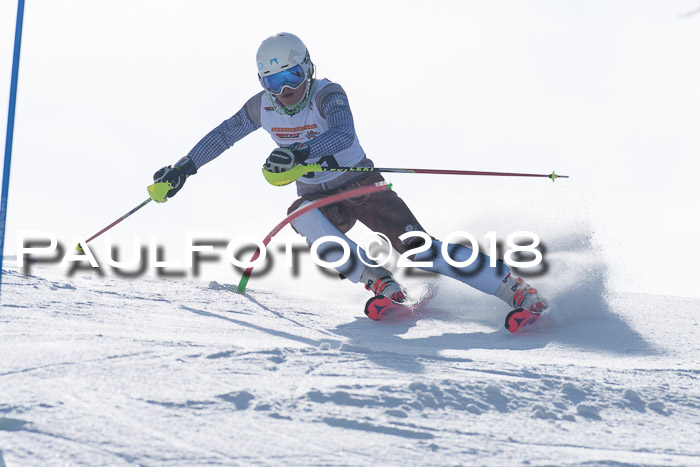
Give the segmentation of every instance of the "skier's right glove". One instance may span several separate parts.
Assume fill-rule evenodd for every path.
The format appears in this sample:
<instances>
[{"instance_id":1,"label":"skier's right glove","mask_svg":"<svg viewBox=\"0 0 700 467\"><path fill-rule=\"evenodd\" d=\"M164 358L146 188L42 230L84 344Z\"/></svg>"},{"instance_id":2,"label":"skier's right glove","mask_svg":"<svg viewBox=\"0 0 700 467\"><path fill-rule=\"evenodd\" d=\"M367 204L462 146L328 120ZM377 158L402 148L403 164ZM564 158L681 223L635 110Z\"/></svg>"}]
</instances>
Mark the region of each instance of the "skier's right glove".
<instances>
[{"instance_id":1,"label":"skier's right glove","mask_svg":"<svg viewBox=\"0 0 700 467\"><path fill-rule=\"evenodd\" d=\"M296 164L300 164L306 161L310 154L310 150L309 146L303 143L297 143L291 146L278 148L272 151L265 162L264 167L268 172L279 173L287 171L293 168Z\"/></svg>"},{"instance_id":2,"label":"skier's right glove","mask_svg":"<svg viewBox=\"0 0 700 467\"><path fill-rule=\"evenodd\" d=\"M173 165L164 167L155 172L154 177L154 183L168 182L173 186L166 195L166 198L172 198L182 187L189 176L197 173L196 167L193 161L189 158L185 156L178 161Z\"/></svg>"}]
</instances>

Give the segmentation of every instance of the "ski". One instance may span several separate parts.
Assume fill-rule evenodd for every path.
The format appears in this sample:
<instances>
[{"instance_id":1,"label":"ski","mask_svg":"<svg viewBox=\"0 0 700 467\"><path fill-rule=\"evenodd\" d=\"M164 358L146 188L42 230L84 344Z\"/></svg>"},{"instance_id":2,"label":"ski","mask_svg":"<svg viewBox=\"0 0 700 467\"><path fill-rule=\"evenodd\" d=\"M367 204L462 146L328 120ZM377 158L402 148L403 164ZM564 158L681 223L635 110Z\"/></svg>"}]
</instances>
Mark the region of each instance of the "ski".
<instances>
[{"instance_id":1,"label":"ski","mask_svg":"<svg viewBox=\"0 0 700 467\"><path fill-rule=\"evenodd\" d=\"M382 295L378 295L371 298L366 302L364 310L365 314L371 319L376 321L389 318L391 319L409 315L415 315L421 310L436 296L438 289L434 284L426 284L426 287L415 290L413 294L409 294L409 299L401 303L395 302L389 298Z\"/></svg>"},{"instance_id":2,"label":"ski","mask_svg":"<svg viewBox=\"0 0 700 467\"><path fill-rule=\"evenodd\" d=\"M515 333L536 321L541 315L541 313L536 313L523 308L516 308L507 314L505 321L505 327L509 332Z\"/></svg>"},{"instance_id":3,"label":"ski","mask_svg":"<svg viewBox=\"0 0 700 467\"><path fill-rule=\"evenodd\" d=\"M381 295L377 295L369 299L366 303L364 311L369 318L376 321L390 317L393 318L409 314L416 308L417 304L408 304L395 302L389 298Z\"/></svg>"}]
</instances>

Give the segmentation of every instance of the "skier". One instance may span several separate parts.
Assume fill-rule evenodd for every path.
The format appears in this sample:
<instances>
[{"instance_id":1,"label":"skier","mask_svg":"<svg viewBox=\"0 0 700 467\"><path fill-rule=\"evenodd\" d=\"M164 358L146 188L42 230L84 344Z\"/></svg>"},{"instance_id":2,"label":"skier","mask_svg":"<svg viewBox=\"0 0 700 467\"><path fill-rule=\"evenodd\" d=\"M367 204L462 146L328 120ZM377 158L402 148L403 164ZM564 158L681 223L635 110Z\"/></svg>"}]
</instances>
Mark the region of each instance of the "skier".
<instances>
[{"instance_id":1,"label":"skier","mask_svg":"<svg viewBox=\"0 0 700 467\"><path fill-rule=\"evenodd\" d=\"M356 134L347 95L341 86L326 79L317 79L308 49L298 37L289 33L280 33L264 40L257 51L258 78L263 90L250 98L240 110L201 139L187 155L171 166L163 167L154 174L154 182L170 182L172 186L166 197L172 198L183 186L187 178L247 135L262 127L268 132L279 147L271 152L264 165L265 170L277 173L286 171L301 163L318 163L332 167L373 167L372 161L366 157ZM385 234L396 251L403 253L419 245L423 240L415 236L403 243L398 237L406 232L423 228L408 207L394 191L384 191L356 199L351 199L308 212L292 222L293 229L305 237L309 245L323 236L334 236L342 239L350 245L351 259L337 269L341 276L364 285L375 294L390 298L393 302L400 303L406 301L406 291L385 267L368 267L356 257L357 245L344 234L359 220L373 231ZM513 332L538 317L548 305L535 289L511 274L507 265L498 260L498 267L489 267L489 257L481 253L470 267L458 269L448 265L440 253L441 243L434 238L430 248L415 255L414 261L432 261L432 266L420 268L454 278L488 294L494 295L516 309L507 317L506 327ZM296 185L299 198L288 208L290 212L313 200L350 189L374 184L384 180L380 173L346 172L319 172L308 174L298 179ZM472 249L457 244L449 246L451 257L456 261L464 261L472 255ZM342 254L325 242L318 252L324 260L331 262L340 258ZM373 264L360 248L364 261Z\"/></svg>"}]
</instances>

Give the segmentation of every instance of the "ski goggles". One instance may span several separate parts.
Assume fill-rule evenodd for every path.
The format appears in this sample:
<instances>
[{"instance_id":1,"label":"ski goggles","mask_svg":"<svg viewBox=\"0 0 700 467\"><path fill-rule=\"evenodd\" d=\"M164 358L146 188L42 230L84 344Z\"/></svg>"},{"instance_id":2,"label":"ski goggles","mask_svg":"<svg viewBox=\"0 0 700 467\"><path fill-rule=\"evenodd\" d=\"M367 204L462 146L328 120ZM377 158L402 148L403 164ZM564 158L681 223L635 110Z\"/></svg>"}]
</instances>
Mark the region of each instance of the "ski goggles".
<instances>
[{"instance_id":1,"label":"ski goggles","mask_svg":"<svg viewBox=\"0 0 700 467\"><path fill-rule=\"evenodd\" d=\"M306 79L306 75L304 70L301 65L297 65L289 69L282 71L272 75L263 77L261 80L262 85L266 90L275 95L280 94L285 86L292 89L296 89L303 84Z\"/></svg>"}]
</instances>

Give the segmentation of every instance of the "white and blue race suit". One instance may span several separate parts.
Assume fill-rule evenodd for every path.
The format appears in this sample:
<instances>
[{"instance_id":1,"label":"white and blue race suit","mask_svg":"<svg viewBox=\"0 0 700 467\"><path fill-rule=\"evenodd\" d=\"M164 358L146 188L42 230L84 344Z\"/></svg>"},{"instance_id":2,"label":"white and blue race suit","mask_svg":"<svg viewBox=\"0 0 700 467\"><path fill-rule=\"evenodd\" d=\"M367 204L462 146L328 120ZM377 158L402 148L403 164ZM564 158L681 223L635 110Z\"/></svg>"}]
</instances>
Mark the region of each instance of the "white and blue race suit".
<instances>
[{"instance_id":1,"label":"white and blue race suit","mask_svg":"<svg viewBox=\"0 0 700 467\"><path fill-rule=\"evenodd\" d=\"M312 80L308 103L292 115L276 111L281 104L264 91L250 98L238 112L215 128L197 143L188 155L198 169L217 157L244 137L260 128L264 128L279 147L299 143L306 143L311 151L307 162L338 167L373 167L372 161L366 157L355 132L353 119L347 96L341 86L325 79ZM347 242L355 257L337 270L353 282L358 282L365 267L355 254L358 250L365 261L369 262L367 256L345 233L357 219L389 237L393 246L401 252L409 248L397 239L406 230L423 229L405 204L394 191L372 194L361 209L373 219L359 215L357 206L351 206L343 213L343 217L354 217L349 224L327 214L331 211L324 208L311 211L293 221L292 226L311 243L328 235L341 238ZM440 253L441 242L434 240L431 248L415 255L415 261L432 261L433 267L420 267L426 270L449 276L492 295L511 270L499 260L497 268L490 267L488 256L479 254L478 259L469 267L456 269L447 264ZM292 207L298 207L331 191L341 190L348 184L359 183L362 178L382 180L379 174L369 176L367 172L318 172L297 180L297 191L301 198ZM456 261L463 261L471 256L472 250L460 245L450 245L451 257ZM343 254L336 249L325 252L319 247L319 255L328 262L335 262ZM334 212L342 211L342 204Z\"/></svg>"}]
</instances>

